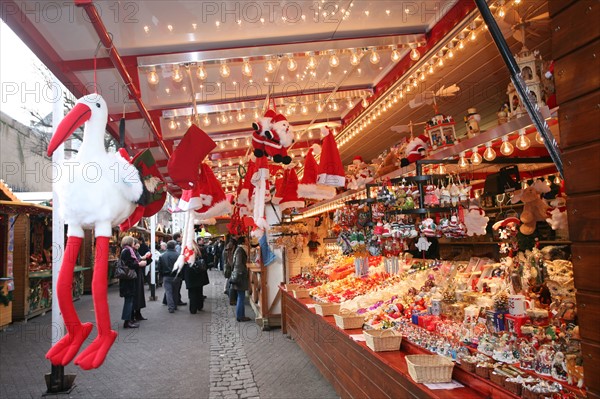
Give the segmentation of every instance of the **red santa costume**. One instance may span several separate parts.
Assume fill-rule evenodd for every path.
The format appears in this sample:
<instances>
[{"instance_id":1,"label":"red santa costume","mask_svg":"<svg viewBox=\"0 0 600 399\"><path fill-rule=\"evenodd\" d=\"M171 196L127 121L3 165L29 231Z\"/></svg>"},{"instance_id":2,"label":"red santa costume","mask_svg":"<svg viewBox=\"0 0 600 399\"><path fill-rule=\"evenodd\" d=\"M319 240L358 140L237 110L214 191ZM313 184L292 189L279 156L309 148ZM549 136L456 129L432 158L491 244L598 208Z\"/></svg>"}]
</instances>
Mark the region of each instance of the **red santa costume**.
<instances>
[{"instance_id":1,"label":"red santa costume","mask_svg":"<svg viewBox=\"0 0 600 399\"><path fill-rule=\"evenodd\" d=\"M401 159L401 167L407 166L407 165L425 157L427 149L428 137L424 134L419 136L412 139L408 144L405 149L406 157Z\"/></svg>"},{"instance_id":2,"label":"red santa costume","mask_svg":"<svg viewBox=\"0 0 600 399\"><path fill-rule=\"evenodd\" d=\"M338 187L344 187L346 182L346 175L335 139L331 130L327 127L321 127L321 134L324 135L322 143L322 152L318 169L317 183L329 186Z\"/></svg>"},{"instance_id":3,"label":"red santa costume","mask_svg":"<svg viewBox=\"0 0 600 399\"><path fill-rule=\"evenodd\" d=\"M336 194L336 190L334 187L318 184L317 183L318 165L313 154L318 155L321 153L321 146L315 143L309 150L305 158L304 167L304 173L301 181L298 187L298 195L303 198L321 200L333 198Z\"/></svg>"}]
</instances>

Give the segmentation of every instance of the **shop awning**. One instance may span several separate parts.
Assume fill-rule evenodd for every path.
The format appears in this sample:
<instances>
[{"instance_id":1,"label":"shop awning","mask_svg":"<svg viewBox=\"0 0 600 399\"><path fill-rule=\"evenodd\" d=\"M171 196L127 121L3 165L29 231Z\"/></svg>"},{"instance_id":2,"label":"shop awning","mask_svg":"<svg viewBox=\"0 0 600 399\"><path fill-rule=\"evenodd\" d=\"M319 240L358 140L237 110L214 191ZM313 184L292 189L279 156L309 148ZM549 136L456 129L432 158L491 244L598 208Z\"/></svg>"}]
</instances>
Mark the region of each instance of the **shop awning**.
<instances>
[{"instance_id":1,"label":"shop awning","mask_svg":"<svg viewBox=\"0 0 600 399\"><path fill-rule=\"evenodd\" d=\"M9 214L52 214L52 208L41 205L32 204L23 202L9 201L0 201L0 213Z\"/></svg>"}]
</instances>

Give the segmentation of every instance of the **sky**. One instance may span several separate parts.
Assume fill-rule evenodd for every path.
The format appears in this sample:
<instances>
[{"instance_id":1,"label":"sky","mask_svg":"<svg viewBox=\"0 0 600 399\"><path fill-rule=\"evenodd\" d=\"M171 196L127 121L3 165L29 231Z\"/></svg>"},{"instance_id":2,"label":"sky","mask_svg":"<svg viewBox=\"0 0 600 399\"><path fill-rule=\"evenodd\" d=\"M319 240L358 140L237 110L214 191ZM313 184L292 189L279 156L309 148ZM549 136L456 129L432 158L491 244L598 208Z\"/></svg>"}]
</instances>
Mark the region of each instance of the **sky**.
<instances>
[{"instance_id":1,"label":"sky","mask_svg":"<svg viewBox=\"0 0 600 399\"><path fill-rule=\"evenodd\" d=\"M44 81L42 75L36 70L36 65L44 65L34 54L4 22L0 19L0 110L22 123L29 126L31 118L29 114L24 108L36 110L42 115L46 115L52 111L52 95L47 95L48 91L43 89Z\"/></svg>"}]
</instances>

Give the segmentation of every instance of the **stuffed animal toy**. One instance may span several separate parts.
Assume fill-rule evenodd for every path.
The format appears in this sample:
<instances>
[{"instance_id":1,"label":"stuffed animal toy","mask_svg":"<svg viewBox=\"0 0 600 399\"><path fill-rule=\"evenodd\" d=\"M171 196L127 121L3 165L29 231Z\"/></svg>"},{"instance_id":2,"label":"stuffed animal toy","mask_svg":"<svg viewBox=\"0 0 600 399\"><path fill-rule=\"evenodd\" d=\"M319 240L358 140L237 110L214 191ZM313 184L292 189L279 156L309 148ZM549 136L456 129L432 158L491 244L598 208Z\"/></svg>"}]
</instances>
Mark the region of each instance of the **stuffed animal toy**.
<instances>
[{"instance_id":1,"label":"stuffed animal toy","mask_svg":"<svg viewBox=\"0 0 600 399\"><path fill-rule=\"evenodd\" d=\"M273 161L277 163L282 163L286 165L290 164L292 159L287 152L287 148L291 146L294 142L294 135L291 130L290 125L285 116L281 114L277 114L271 121L271 138L265 142L265 148L268 155L272 157Z\"/></svg>"},{"instance_id":2,"label":"stuffed animal toy","mask_svg":"<svg viewBox=\"0 0 600 399\"><path fill-rule=\"evenodd\" d=\"M266 156L265 141L272 139L271 128L271 124L273 119L277 114L272 110L267 110L264 116L260 118L256 121L252 123L252 127L253 131L252 136L252 142L254 149L254 155L258 158Z\"/></svg>"},{"instance_id":3,"label":"stuffed animal toy","mask_svg":"<svg viewBox=\"0 0 600 399\"><path fill-rule=\"evenodd\" d=\"M527 236L533 234L536 228L536 223L539 221L545 221L549 207L545 201L540 196L539 192L532 185L524 189L515 191L512 199L512 203L516 203L520 201L524 202L524 207L520 217L522 223L519 229L522 234Z\"/></svg>"},{"instance_id":4,"label":"stuffed animal toy","mask_svg":"<svg viewBox=\"0 0 600 399\"><path fill-rule=\"evenodd\" d=\"M404 167L416 161L425 157L427 151L428 143L428 137L423 134L414 138L408 143L405 149L405 153L406 157L401 159L400 167Z\"/></svg>"},{"instance_id":5,"label":"stuffed animal toy","mask_svg":"<svg viewBox=\"0 0 600 399\"><path fill-rule=\"evenodd\" d=\"M396 149L392 148L388 154L385 157L382 162L379 166L375 174L375 178L380 177L392 172L398 168L398 153Z\"/></svg>"},{"instance_id":6,"label":"stuffed animal toy","mask_svg":"<svg viewBox=\"0 0 600 399\"><path fill-rule=\"evenodd\" d=\"M353 164L348 167L350 175L350 180L348 183L348 188L353 190L364 188L365 185L373 180L373 175L372 171L369 166L363 160L361 156L356 156L353 160Z\"/></svg>"},{"instance_id":7,"label":"stuffed animal toy","mask_svg":"<svg viewBox=\"0 0 600 399\"><path fill-rule=\"evenodd\" d=\"M49 156L80 126L85 123L83 142L76 157L70 161L70 173L64 174L55 184L60 201L58 210L68 226L68 237L56 286L58 304L68 333L47 352L46 357L54 366L65 366L73 360L93 328L92 323L81 323L73 304L72 292L74 268L84 236L84 229L93 228L96 236L95 247L94 272L92 283L92 292L98 335L76 359L75 364L86 370L100 367L117 336L117 332L112 330L107 296L109 241L112 234L112 228L127 220L134 211L144 192L143 180L124 150L116 154L106 152L103 143L108 115L107 104L100 95L94 93L80 98L60 123L49 144L47 152ZM89 180L86 170L92 163L98 171L98 179ZM115 179L116 174L122 178Z\"/></svg>"}]
</instances>

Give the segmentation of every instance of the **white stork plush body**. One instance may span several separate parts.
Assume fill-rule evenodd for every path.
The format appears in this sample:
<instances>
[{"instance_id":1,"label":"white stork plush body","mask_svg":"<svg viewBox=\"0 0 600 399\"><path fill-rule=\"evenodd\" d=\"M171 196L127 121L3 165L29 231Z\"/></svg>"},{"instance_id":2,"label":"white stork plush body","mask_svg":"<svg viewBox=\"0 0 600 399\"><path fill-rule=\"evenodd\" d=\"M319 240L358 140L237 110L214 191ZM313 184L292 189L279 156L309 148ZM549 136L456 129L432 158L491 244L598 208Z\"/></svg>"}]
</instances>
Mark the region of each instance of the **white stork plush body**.
<instances>
[{"instance_id":1,"label":"white stork plush body","mask_svg":"<svg viewBox=\"0 0 600 399\"><path fill-rule=\"evenodd\" d=\"M107 293L109 239L112 229L130 216L143 192L143 186L137 169L119 154L107 153L104 147L104 133L109 114L106 103L99 94L90 94L79 99L76 104L59 125L48 147L48 156L78 128L85 122L83 141L76 157L66 161L60 168L56 188L59 199L59 211L68 226L68 238L56 288L59 306L68 333L50 349L46 356L53 365L67 365L73 359L92 330L92 323L81 323L73 305L72 294L73 271L81 245L85 228L94 228L96 237L96 248L92 290L98 335L94 340L77 358L75 363L84 369L97 368L102 364L117 335L116 331L111 330Z\"/></svg>"}]
</instances>

